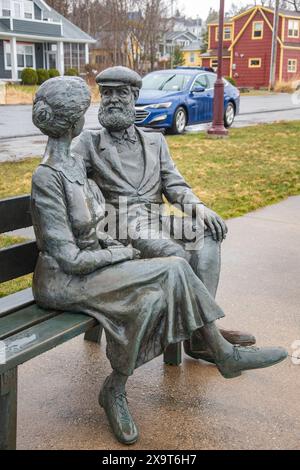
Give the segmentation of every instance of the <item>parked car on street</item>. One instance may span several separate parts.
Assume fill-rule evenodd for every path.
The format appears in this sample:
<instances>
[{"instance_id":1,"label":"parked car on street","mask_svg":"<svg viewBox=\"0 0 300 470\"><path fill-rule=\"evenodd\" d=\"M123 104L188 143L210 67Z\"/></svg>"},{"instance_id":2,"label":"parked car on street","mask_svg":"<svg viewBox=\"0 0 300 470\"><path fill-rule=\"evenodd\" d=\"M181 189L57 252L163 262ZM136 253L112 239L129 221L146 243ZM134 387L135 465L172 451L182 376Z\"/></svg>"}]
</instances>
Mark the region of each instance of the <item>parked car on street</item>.
<instances>
[{"instance_id":1,"label":"parked car on street","mask_svg":"<svg viewBox=\"0 0 300 470\"><path fill-rule=\"evenodd\" d=\"M139 98L136 104L136 126L165 129L171 133L176 134L182 134L188 125L210 122L213 120L213 110L214 88L217 75L206 68L196 67L178 67L178 68L153 72L145 76ZM240 100L240 95L239 90L224 79L225 88L224 93L224 125L228 128L233 124L235 117L239 112Z\"/></svg>"}]
</instances>

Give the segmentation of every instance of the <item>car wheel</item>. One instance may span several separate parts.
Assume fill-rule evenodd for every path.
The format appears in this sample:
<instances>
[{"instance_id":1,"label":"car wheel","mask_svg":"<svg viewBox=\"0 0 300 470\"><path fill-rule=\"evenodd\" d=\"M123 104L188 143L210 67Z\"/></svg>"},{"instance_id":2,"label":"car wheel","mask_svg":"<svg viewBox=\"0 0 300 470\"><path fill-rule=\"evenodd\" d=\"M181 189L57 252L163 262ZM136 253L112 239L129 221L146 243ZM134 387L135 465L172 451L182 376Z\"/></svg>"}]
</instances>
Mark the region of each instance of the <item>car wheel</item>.
<instances>
[{"instance_id":1,"label":"car wheel","mask_svg":"<svg viewBox=\"0 0 300 470\"><path fill-rule=\"evenodd\" d=\"M231 127L234 121L235 117L235 107L233 103L231 102L229 102L225 110L224 117L224 124L226 128L227 128Z\"/></svg>"},{"instance_id":2,"label":"car wheel","mask_svg":"<svg viewBox=\"0 0 300 470\"><path fill-rule=\"evenodd\" d=\"M174 116L173 123L171 130L172 134L180 134L184 133L187 123L187 114L184 108L183 107L179 107L176 111Z\"/></svg>"}]
</instances>

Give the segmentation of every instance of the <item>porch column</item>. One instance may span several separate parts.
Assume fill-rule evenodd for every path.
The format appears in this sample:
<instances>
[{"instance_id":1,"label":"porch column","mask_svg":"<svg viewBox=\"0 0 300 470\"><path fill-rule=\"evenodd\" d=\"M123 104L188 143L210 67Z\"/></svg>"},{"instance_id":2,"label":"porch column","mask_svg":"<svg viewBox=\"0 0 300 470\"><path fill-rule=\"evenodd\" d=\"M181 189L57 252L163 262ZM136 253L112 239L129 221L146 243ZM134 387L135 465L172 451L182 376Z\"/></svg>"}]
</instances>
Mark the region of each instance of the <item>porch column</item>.
<instances>
[{"instance_id":1,"label":"porch column","mask_svg":"<svg viewBox=\"0 0 300 470\"><path fill-rule=\"evenodd\" d=\"M57 68L61 75L64 75L65 70L64 65L64 43L62 42L58 42L57 45Z\"/></svg>"},{"instance_id":2,"label":"porch column","mask_svg":"<svg viewBox=\"0 0 300 470\"><path fill-rule=\"evenodd\" d=\"M85 64L89 64L89 45L87 42L85 45Z\"/></svg>"},{"instance_id":3,"label":"porch column","mask_svg":"<svg viewBox=\"0 0 300 470\"><path fill-rule=\"evenodd\" d=\"M11 58L12 76L12 81L18 81L17 59L17 44L16 37L12 37L10 41L11 49Z\"/></svg>"}]
</instances>

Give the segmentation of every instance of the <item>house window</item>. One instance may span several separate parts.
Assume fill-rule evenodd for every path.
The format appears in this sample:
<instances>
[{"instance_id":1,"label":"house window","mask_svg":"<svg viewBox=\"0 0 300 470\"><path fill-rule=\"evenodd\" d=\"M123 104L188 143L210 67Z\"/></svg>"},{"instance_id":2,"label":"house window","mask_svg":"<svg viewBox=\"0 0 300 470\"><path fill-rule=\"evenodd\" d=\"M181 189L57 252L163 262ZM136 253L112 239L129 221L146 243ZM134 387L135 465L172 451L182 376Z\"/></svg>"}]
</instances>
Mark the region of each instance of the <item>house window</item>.
<instances>
[{"instance_id":1,"label":"house window","mask_svg":"<svg viewBox=\"0 0 300 470\"><path fill-rule=\"evenodd\" d=\"M25 43L17 43L17 66L18 70L22 70L26 67L35 68L34 51L34 45ZM12 66L11 47L10 42L6 41L4 44L4 49L5 69L10 70Z\"/></svg>"},{"instance_id":2,"label":"house window","mask_svg":"<svg viewBox=\"0 0 300 470\"><path fill-rule=\"evenodd\" d=\"M288 73L296 73L297 71L297 59L289 59L288 62Z\"/></svg>"},{"instance_id":3,"label":"house window","mask_svg":"<svg viewBox=\"0 0 300 470\"><path fill-rule=\"evenodd\" d=\"M4 56L5 68L6 70L11 69L11 46L10 42L6 41L4 43Z\"/></svg>"},{"instance_id":4,"label":"house window","mask_svg":"<svg viewBox=\"0 0 300 470\"><path fill-rule=\"evenodd\" d=\"M17 44L17 65L19 70L24 68L27 67L31 68L35 66L34 61L34 45L32 44Z\"/></svg>"},{"instance_id":5,"label":"house window","mask_svg":"<svg viewBox=\"0 0 300 470\"><path fill-rule=\"evenodd\" d=\"M232 27L230 26L225 26L223 33L223 38L226 42L226 40L231 40L232 36Z\"/></svg>"},{"instance_id":6,"label":"house window","mask_svg":"<svg viewBox=\"0 0 300 470\"><path fill-rule=\"evenodd\" d=\"M218 67L218 59L211 59L210 65L212 69L213 67L214 71L217 71Z\"/></svg>"},{"instance_id":7,"label":"house window","mask_svg":"<svg viewBox=\"0 0 300 470\"><path fill-rule=\"evenodd\" d=\"M289 20L288 23L288 37L291 38L299 38L299 20Z\"/></svg>"},{"instance_id":8,"label":"house window","mask_svg":"<svg viewBox=\"0 0 300 470\"><path fill-rule=\"evenodd\" d=\"M1 16L6 17L10 17L12 12L11 11L11 1L9 0L0 0L0 10Z\"/></svg>"},{"instance_id":9,"label":"house window","mask_svg":"<svg viewBox=\"0 0 300 470\"><path fill-rule=\"evenodd\" d=\"M254 23L253 21L252 38L253 39L262 39L263 37L264 26L264 22L262 21L255 21Z\"/></svg>"},{"instance_id":10,"label":"house window","mask_svg":"<svg viewBox=\"0 0 300 470\"><path fill-rule=\"evenodd\" d=\"M0 16L19 18L32 19L34 18L34 6L33 1L27 0L0 0Z\"/></svg>"},{"instance_id":11,"label":"house window","mask_svg":"<svg viewBox=\"0 0 300 470\"><path fill-rule=\"evenodd\" d=\"M248 67L251 68L260 68L261 66L261 58L250 58L248 63Z\"/></svg>"},{"instance_id":12,"label":"house window","mask_svg":"<svg viewBox=\"0 0 300 470\"><path fill-rule=\"evenodd\" d=\"M226 41L231 40L232 38L232 26L225 26L223 30L223 40ZM217 43L219 39L219 29L220 28L216 27L215 34L215 39Z\"/></svg>"},{"instance_id":13,"label":"house window","mask_svg":"<svg viewBox=\"0 0 300 470\"><path fill-rule=\"evenodd\" d=\"M24 3L24 18L29 19L33 19L34 17L34 11L33 2L28 0L25 0Z\"/></svg>"},{"instance_id":14,"label":"house window","mask_svg":"<svg viewBox=\"0 0 300 470\"><path fill-rule=\"evenodd\" d=\"M79 72L83 72L84 71L85 63L85 44L71 43L65 43L64 46L64 57L65 69L74 68Z\"/></svg>"}]
</instances>

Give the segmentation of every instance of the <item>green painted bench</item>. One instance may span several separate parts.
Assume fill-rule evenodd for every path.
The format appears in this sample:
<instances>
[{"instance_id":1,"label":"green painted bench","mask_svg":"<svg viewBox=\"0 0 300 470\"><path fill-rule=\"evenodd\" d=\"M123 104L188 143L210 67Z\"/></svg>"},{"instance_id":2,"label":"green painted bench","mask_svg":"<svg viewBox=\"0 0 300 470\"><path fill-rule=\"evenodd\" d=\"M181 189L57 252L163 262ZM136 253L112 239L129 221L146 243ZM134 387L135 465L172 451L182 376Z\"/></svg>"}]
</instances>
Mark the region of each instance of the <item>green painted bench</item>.
<instances>
[{"instance_id":1,"label":"green painted bench","mask_svg":"<svg viewBox=\"0 0 300 470\"><path fill-rule=\"evenodd\" d=\"M84 314L46 310L40 308L35 304L31 289L27 289L0 299L0 450L16 450L17 421L17 374L18 366L35 357L85 332L85 340L100 343L103 329L97 324L96 320ZM21 244L8 247L0 250L0 283L12 280L33 272L38 255L37 245L33 240ZM33 226L30 211L30 195L0 200L0 234ZM171 365L179 365L181 361L181 344L170 346L164 355L165 363Z\"/></svg>"}]
</instances>

